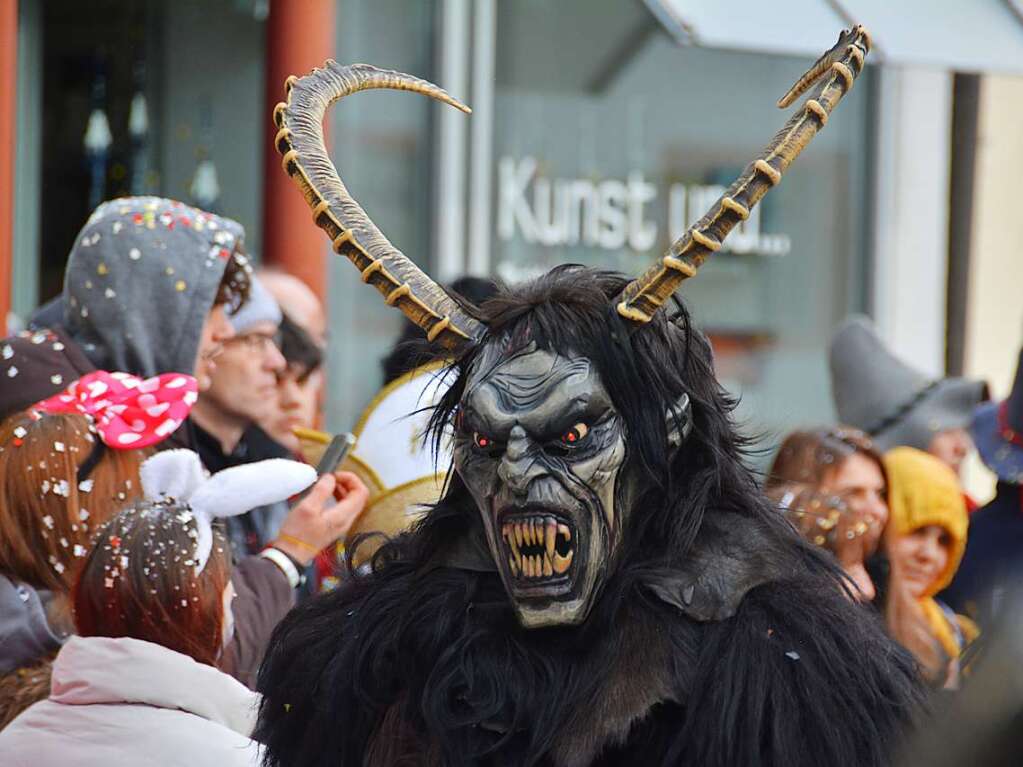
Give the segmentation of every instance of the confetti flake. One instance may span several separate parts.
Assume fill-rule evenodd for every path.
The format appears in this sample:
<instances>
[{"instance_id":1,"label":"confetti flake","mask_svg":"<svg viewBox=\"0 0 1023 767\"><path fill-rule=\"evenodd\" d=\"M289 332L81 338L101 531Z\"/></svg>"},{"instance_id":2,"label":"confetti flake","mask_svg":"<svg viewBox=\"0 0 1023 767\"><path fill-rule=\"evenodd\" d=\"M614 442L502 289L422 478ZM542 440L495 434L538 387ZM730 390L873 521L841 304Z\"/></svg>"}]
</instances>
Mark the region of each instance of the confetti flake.
<instances>
[{"instance_id":1,"label":"confetti flake","mask_svg":"<svg viewBox=\"0 0 1023 767\"><path fill-rule=\"evenodd\" d=\"M64 443L59 441L55 441L53 445L56 452L62 452L60 453L66 452L66 447Z\"/></svg>"},{"instance_id":2,"label":"confetti flake","mask_svg":"<svg viewBox=\"0 0 1023 767\"><path fill-rule=\"evenodd\" d=\"M15 366L11 366L7 372L7 377L12 378L18 375L18 368Z\"/></svg>"},{"instance_id":3,"label":"confetti flake","mask_svg":"<svg viewBox=\"0 0 1023 767\"><path fill-rule=\"evenodd\" d=\"M94 480L90 478L82 481L78 484L78 488L80 492L87 493L91 492L94 485Z\"/></svg>"},{"instance_id":4,"label":"confetti flake","mask_svg":"<svg viewBox=\"0 0 1023 767\"><path fill-rule=\"evenodd\" d=\"M28 432L23 426L19 426L14 429L13 433L15 437L20 438L24 438Z\"/></svg>"},{"instance_id":5,"label":"confetti flake","mask_svg":"<svg viewBox=\"0 0 1023 767\"><path fill-rule=\"evenodd\" d=\"M14 353L13 348L8 344L3 347L2 351L2 355L3 359L11 359Z\"/></svg>"},{"instance_id":6,"label":"confetti flake","mask_svg":"<svg viewBox=\"0 0 1023 767\"><path fill-rule=\"evenodd\" d=\"M58 374L50 376L50 381L55 385L61 385L63 381L62 375Z\"/></svg>"}]
</instances>

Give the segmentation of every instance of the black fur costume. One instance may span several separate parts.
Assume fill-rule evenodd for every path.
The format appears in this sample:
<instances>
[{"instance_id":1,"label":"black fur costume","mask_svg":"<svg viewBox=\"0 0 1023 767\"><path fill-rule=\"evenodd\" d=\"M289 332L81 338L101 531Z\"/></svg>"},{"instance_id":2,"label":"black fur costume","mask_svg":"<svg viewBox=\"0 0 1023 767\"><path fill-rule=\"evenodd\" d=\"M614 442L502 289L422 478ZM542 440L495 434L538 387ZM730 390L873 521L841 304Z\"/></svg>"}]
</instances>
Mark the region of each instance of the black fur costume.
<instances>
[{"instance_id":1,"label":"black fur costume","mask_svg":"<svg viewBox=\"0 0 1023 767\"><path fill-rule=\"evenodd\" d=\"M764 498L741 459L744 443L729 420L734 404L714 378L709 347L682 309L671 319L663 312L631 336L612 303L628 280L620 276L565 266L526 286L500 294L477 311L489 331L457 361L460 376L434 416L435 431L454 420L469 368L488 343L571 351L591 359L626 426L628 470L642 474L644 491L628 516L621 543L593 609L581 626L522 629L487 549L477 506L455 472L444 497L415 530L385 545L377 554L375 573L349 577L341 589L298 606L278 628L260 675L259 690L265 695L256 737L268 746L267 764L280 765L814 765L882 765L921 697L912 660L885 636L875 614L850 599L838 567L801 540ZM692 429L680 449L668 451L664 414L684 392L690 397Z\"/></svg>"}]
</instances>

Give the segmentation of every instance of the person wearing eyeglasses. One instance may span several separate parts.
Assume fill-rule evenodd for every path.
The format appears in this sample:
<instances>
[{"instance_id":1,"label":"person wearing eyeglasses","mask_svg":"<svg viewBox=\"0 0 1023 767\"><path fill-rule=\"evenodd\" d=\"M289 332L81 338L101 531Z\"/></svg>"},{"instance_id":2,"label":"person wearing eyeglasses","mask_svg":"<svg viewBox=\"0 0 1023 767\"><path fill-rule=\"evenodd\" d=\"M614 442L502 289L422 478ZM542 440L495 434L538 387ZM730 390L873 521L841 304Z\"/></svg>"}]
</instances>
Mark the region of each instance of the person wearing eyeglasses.
<instances>
[{"instance_id":1,"label":"person wearing eyeglasses","mask_svg":"<svg viewBox=\"0 0 1023 767\"><path fill-rule=\"evenodd\" d=\"M285 369L286 362L278 346L278 336L282 315L276 302L257 278L253 277L248 301L228 318L234 330L233 336L222 344L209 385L201 394L193 412L192 419L198 428L196 446L206 469L214 472L229 466L269 457L285 457L285 451L271 443L260 441L259 449L272 454L253 457L248 444L251 433L272 408L276 390L276 376Z\"/></svg>"},{"instance_id":2,"label":"person wearing eyeglasses","mask_svg":"<svg viewBox=\"0 0 1023 767\"><path fill-rule=\"evenodd\" d=\"M201 392L190 417L192 444L207 471L214 473L236 466L274 458L291 458L291 451L272 439L259 425L276 411L278 378L288 367L280 348L281 309L260 280L253 275L248 302L228 316L235 334L223 343L210 378L210 385ZM245 583L245 572L239 572L237 606L244 616L254 612L266 618L265 626L272 627L287 610L296 596L295 589L304 585L313 559L320 550L342 536L363 507L367 491L359 479L348 472L339 472L331 477L325 477L309 497L292 507L286 500L260 507L225 520L227 537L236 559L257 556L269 557L285 571L289 585L281 589L275 579L272 597L265 581ZM261 652L235 658L230 647L225 661L227 668L246 684L253 685ZM261 648L261 641L244 642L245 647ZM332 493L339 503L331 506L329 502ZM240 629L258 625L254 619Z\"/></svg>"}]
</instances>

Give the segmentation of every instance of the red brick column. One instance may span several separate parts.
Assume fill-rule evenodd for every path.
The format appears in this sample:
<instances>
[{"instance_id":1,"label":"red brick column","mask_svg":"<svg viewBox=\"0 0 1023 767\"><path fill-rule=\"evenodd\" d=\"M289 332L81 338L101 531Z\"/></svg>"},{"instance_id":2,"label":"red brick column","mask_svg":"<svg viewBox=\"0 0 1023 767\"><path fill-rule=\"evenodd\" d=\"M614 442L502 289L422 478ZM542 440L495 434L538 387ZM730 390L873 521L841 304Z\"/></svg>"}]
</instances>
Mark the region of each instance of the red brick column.
<instances>
[{"instance_id":1,"label":"red brick column","mask_svg":"<svg viewBox=\"0 0 1023 767\"><path fill-rule=\"evenodd\" d=\"M311 212L298 189L281 169L281 157L272 144L277 131L272 120L272 109L285 98L284 81L291 74L302 76L334 55L335 39L335 0L271 0L267 29L266 98L264 153L263 263L281 268L301 278L325 301L326 297L326 262L330 255L328 238L313 224Z\"/></svg>"}]
</instances>

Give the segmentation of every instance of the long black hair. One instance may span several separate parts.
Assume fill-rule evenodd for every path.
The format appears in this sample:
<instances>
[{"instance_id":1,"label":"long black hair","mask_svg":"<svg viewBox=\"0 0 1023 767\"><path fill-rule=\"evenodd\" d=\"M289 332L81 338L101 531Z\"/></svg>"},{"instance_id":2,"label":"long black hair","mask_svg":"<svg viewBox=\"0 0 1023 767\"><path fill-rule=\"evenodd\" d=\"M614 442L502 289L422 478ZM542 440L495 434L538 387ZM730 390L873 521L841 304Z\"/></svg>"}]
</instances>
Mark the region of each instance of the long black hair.
<instances>
[{"instance_id":1,"label":"long black hair","mask_svg":"<svg viewBox=\"0 0 1023 767\"><path fill-rule=\"evenodd\" d=\"M386 543L376 552L372 573L352 573L340 590L300 606L278 628L259 677L264 704L255 738L267 744L267 764L323 765L332 764L545 764L569 731L588 732L574 748L597 758L607 743L624 740L633 723L627 702L636 687L665 690L665 698L635 732L650 764L668 752L723 756L723 741L734 758L810 755L830 764L877 764L891 736L896 708L912 697L909 664L887 644L868 616L842 595L840 569L800 539L758 490L754 474L742 461L746 444L731 422L735 402L714 379L711 349L681 304L635 331L617 316L613 299L628 282L623 275L567 265L521 287L500 292L477 309L489 331L454 363L459 374L431 417L436 440L454 423L467 378L486 347L497 344L511 352L528 344L590 358L626 428L627 459L623 471L639 472L643 489L628 515L618 557L587 620L579 626L525 630L519 626L501 582L493 567L453 566L441 553L474 546L488 560L478 509L454 471L444 495L413 530ZM643 588L652 575L683 567L709 514L750 521L759 555L787 560L784 571L813 578L788 590L786 598L747 599L733 618L708 624L690 620ZM831 688L853 688L851 693L816 702L810 720L770 708L776 679L793 696L812 682L825 697ZM867 719L854 735L817 742L803 728L850 711ZM668 450L669 415L684 393L691 403L691 432L678 450ZM829 658L825 668L806 661L799 669L765 638L790 634L790 641ZM811 593L820 604L812 613L814 632L784 629L787 617L799 623L798 597ZM609 689L623 663L638 656L655 658ZM683 695L703 696L699 718L685 715ZM871 660L848 656L848 647L877 656ZM685 721L701 724L678 742ZM703 732L716 716L723 733ZM621 720L623 729L609 732L607 723ZM740 666L716 662L727 654Z\"/></svg>"}]
</instances>

